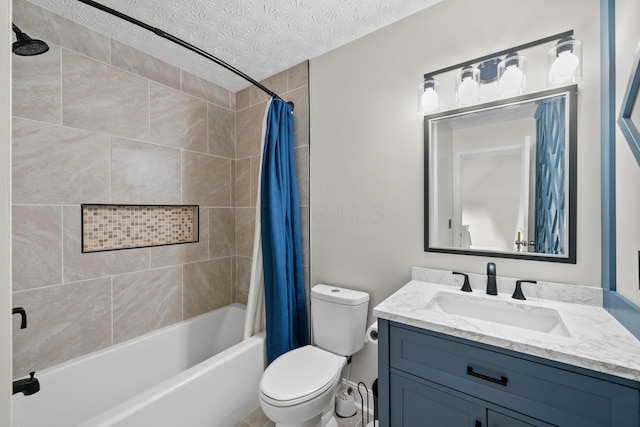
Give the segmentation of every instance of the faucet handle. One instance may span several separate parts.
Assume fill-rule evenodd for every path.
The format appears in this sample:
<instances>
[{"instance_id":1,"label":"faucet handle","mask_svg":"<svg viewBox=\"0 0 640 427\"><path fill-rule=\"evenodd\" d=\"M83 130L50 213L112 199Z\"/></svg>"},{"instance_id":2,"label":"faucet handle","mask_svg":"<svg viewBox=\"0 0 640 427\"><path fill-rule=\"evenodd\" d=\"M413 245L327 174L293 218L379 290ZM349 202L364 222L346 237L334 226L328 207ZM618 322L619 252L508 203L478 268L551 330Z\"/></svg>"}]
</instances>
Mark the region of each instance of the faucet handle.
<instances>
[{"instance_id":1,"label":"faucet handle","mask_svg":"<svg viewBox=\"0 0 640 427\"><path fill-rule=\"evenodd\" d=\"M496 267L495 263L491 262L490 262L488 263L487 264L487 275L490 276L495 276L496 274Z\"/></svg>"},{"instance_id":2,"label":"faucet handle","mask_svg":"<svg viewBox=\"0 0 640 427\"><path fill-rule=\"evenodd\" d=\"M461 287L461 291L466 292L472 292L472 289L470 285L469 280L468 274L459 272L452 272L453 275L460 275L464 276L464 283L462 289Z\"/></svg>"},{"instance_id":3,"label":"faucet handle","mask_svg":"<svg viewBox=\"0 0 640 427\"><path fill-rule=\"evenodd\" d=\"M537 281L529 280L516 280L516 285L512 298L522 300L526 300L526 299L522 291L521 286L522 283L532 283L536 285Z\"/></svg>"}]
</instances>

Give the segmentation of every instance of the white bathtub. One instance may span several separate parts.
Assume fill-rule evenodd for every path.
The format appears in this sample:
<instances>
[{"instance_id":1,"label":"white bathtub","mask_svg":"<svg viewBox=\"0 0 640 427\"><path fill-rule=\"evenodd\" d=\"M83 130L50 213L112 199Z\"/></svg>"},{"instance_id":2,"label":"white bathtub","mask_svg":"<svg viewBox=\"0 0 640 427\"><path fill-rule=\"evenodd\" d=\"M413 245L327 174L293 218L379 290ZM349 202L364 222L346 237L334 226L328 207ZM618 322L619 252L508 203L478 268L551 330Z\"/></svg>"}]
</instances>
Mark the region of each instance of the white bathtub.
<instances>
[{"instance_id":1,"label":"white bathtub","mask_svg":"<svg viewBox=\"0 0 640 427\"><path fill-rule=\"evenodd\" d=\"M131 340L36 373L41 385L41 391L31 396L13 395L14 426L25 427L117 426L154 427L232 427L259 406L258 395L259 380L265 367L264 332L240 343L245 311L242 305L235 304L176 324Z\"/></svg>"}]
</instances>

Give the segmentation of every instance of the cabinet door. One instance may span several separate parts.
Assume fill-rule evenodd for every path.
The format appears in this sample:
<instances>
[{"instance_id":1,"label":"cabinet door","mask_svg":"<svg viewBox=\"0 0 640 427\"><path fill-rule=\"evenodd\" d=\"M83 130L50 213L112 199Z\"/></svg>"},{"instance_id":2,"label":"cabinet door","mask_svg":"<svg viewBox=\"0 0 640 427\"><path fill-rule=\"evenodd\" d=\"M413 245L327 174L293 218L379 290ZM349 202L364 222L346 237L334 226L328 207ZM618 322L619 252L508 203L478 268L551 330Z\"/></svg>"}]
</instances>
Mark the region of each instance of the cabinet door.
<instances>
[{"instance_id":1,"label":"cabinet door","mask_svg":"<svg viewBox=\"0 0 640 427\"><path fill-rule=\"evenodd\" d=\"M488 427L552 427L552 425L524 416L518 416L519 419L514 418L501 413L490 410L487 411L488 423L487 422Z\"/></svg>"},{"instance_id":2,"label":"cabinet door","mask_svg":"<svg viewBox=\"0 0 640 427\"><path fill-rule=\"evenodd\" d=\"M483 406L475 404L432 387L421 381L414 381L396 374L390 374L390 381L390 412L391 426L396 427L485 427L486 410Z\"/></svg>"}]
</instances>

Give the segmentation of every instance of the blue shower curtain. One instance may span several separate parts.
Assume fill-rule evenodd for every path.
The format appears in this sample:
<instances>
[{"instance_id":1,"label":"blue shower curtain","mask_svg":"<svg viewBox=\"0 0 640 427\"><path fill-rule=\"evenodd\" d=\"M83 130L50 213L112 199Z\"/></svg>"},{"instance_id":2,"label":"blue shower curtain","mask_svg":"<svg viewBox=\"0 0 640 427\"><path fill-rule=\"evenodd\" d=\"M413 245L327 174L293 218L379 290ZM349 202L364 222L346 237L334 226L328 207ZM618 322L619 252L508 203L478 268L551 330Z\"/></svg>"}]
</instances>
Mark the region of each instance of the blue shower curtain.
<instances>
[{"instance_id":1,"label":"blue shower curtain","mask_svg":"<svg viewBox=\"0 0 640 427\"><path fill-rule=\"evenodd\" d=\"M261 230L264 272L267 358L269 363L286 352L309 343L309 336L302 259L300 223L293 145L293 120L292 107L282 100L274 99L270 105L267 116L262 166L261 201Z\"/></svg>"},{"instance_id":2,"label":"blue shower curtain","mask_svg":"<svg viewBox=\"0 0 640 427\"><path fill-rule=\"evenodd\" d=\"M564 97L558 97L539 102L535 115L537 140L536 145L535 237L535 253L558 254L565 253L565 150L566 126L565 113L566 103Z\"/></svg>"}]
</instances>

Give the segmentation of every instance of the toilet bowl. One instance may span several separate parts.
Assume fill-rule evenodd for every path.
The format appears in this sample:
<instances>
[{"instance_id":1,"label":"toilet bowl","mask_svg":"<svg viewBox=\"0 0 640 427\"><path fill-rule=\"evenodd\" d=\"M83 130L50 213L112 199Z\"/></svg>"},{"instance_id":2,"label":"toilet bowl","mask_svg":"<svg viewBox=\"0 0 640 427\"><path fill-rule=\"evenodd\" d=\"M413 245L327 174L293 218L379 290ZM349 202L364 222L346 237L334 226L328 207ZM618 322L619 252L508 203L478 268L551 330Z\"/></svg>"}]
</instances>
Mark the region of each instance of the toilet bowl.
<instances>
[{"instance_id":1,"label":"toilet bowl","mask_svg":"<svg viewBox=\"0 0 640 427\"><path fill-rule=\"evenodd\" d=\"M335 396L347 358L363 349L369 298L368 293L319 284L311 289L311 299L312 329L314 334L315 345L309 345L292 350L275 359L265 370L260 382L259 393L260 406L267 417L276 423L276 427L337 427L337 421L334 415Z\"/></svg>"},{"instance_id":2,"label":"toilet bowl","mask_svg":"<svg viewBox=\"0 0 640 427\"><path fill-rule=\"evenodd\" d=\"M308 345L291 351L284 354L272 362L265 371L260 382L259 400L262 410L269 419L275 422L277 427L321 427L338 426L333 414L335 402L334 398L341 376L341 372L346 363L346 357L336 355L320 348Z\"/></svg>"}]
</instances>

